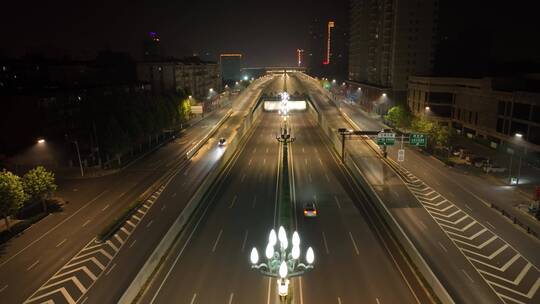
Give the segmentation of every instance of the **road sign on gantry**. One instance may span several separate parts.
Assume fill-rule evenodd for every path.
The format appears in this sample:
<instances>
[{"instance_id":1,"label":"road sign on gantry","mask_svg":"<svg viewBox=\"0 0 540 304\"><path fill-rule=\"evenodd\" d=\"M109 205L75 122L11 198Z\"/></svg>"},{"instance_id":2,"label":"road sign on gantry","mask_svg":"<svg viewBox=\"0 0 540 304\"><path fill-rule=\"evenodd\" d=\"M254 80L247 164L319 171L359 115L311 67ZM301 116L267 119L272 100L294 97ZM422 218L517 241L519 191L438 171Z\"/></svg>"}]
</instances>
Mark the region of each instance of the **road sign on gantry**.
<instances>
[{"instance_id":1,"label":"road sign on gantry","mask_svg":"<svg viewBox=\"0 0 540 304\"><path fill-rule=\"evenodd\" d=\"M395 144L395 133L387 132L381 132L377 134L377 144L386 146Z\"/></svg>"},{"instance_id":2,"label":"road sign on gantry","mask_svg":"<svg viewBox=\"0 0 540 304\"><path fill-rule=\"evenodd\" d=\"M427 145L427 137L425 134L411 133L409 137L409 144L416 146L426 147Z\"/></svg>"}]
</instances>

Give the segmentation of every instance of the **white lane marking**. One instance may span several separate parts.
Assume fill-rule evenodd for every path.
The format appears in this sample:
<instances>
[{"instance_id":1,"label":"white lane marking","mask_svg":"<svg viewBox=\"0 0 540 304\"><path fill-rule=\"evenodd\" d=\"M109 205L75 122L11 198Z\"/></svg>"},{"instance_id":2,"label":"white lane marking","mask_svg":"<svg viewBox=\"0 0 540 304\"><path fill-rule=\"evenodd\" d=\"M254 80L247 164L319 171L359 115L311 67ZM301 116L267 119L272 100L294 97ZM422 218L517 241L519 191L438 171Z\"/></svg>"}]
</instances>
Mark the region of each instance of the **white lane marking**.
<instances>
[{"instance_id":1,"label":"white lane marking","mask_svg":"<svg viewBox=\"0 0 540 304\"><path fill-rule=\"evenodd\" d=\"M263 164L266 164L266 158L263 159Z\"/></svg>"},{"instance_id":2,"label":"white lane marking","mask_svg":"<svg viewBox=\"0 0 540 304\"><path fill-rule=\"evenodd\" d=\"M467 278L473 283L474 283L474 281L464 269L462 269L462 271Z\"/></svg>"},{"instance_id":3,"label":"white lane marking","mask_svg":"<svg viewBox=\"0 0 540 304\"><path fill-rule=\"evenodd\" d=\"M194 293L192 298L190 304L194 304L196 299L197 295L198 294Z\"/></svg>"},{"instance_id":4,"label":"white lane marking","mask_svg":"<svg viewBox=\"0 0 540 304\"><path fill-rule=\"evenodd\" d=\"M84 223L83 223L82 227L83 227L87 226L90 222L90 220L88 220Z\"/></svg>"},{"instance_id":5,"label":"white lane marking","mask_svg":"<svg viewBox=\"0 0 540 304\"><path fill-rule=\"evenodd\" d=\"M308 175L309 182L312 183L312 177L310 172Z\"/></svg>"},{"instance_id":6,"label":"white lane marking","mask_svg":"<svg viewBox=\"0 0 540 304\"><path fill-rule=\"evenodd\" d=\"M324 232L322 232L324 246L325 248L326 254L329 254L329 248L328 248L326 236Z\"/></svg>"},{"instance_id":7,"label":"white lane marking","mask_svg":"<svg viewBox=\"0 0 540 304\"><path fill-rule=\"evenodd\" d=\"M150 220L150 221L146 226L146 228L148 228L152 225L153 221L154 220Z\"/></svg>"},{"instance_id":8,"label":"white lane marking","mask_svg":"<svg viewBox=\"0 0 540 304\"><path fill-rule=\"evenodd\" d=\"M360 254L359 250L353 236L351 232L349 230L349 235L355 250L357 255L361 255Z\"/></svg>"},{"instance_id":9,"label":"white lane marking","mask_svg":"<svg viewBox=\"0 0 540 304\"><path fill-rule=\"evenodd\" d=\"M166 205L163 205L161 209L161 211L164 211L166 207Z\"/></svg>"},{"instance_id":10,"label":"white lane marking","mask_svg":"<svg viewBox=\"0 0 540 304\"><path fill-rule=\"evenodd\" d=\"M268 289L267 298L267 304L270 304L271 300L270 301L271 293L271 278L268 278L268 286L267 291Z\"/></svg>"},{"instance_id":11,"label":"white lane marking","mask_svg":"<svg viewBox=\"0 0 540 304\"><path fill-rule=\"evenodd\" d=\"M108 204L102 208L102 211L104 211L109 208L109 204Z\"/></svg>"},{"instance_id":12,"label":"white lane marking","mask_svg":"<svg viewBox=\"0 0 540 304\"><path fill-rule=\"evenodd\" d=\"M61 242L56 245L56 249L57 248L59 247L67 241L67 239L63 239Z\"/></svg>"},{"instance_id":13,"label":"white lane marking","mask_svg":"<svg viewBox=\"0 0 540 304\"><path fill-rule=\"evenodd\" d=\"M302 147L302 152L305 153L305 149L306 148Z\"/></svg>"},{"instance_id":14,"label":"white lane marking","mask_svg":"<svg viewBox=\"0 0 540 304\"><path fill-rule=\"evenodd\" d=\"M1 288L0 289L0 293L7 289L8 287L7 283L6 285Z\"/></svg>"},{"instance_id":15,"label":"white lane marking","mask_svg":"<svg viewBox=\"0 0 540 304\"><path fill-rule=\"evenodd\" d=\"M85 297L81 302L80 304L84 304L88 299L88 297Z\"/></svg>"},{"instance_id":16,"label":"white lane marking","mask_svg":"<svg viewBox=\"0 0 540 304\"><path fill-rule=\"evenodd\" d=\"M340 297L338 296L337 298L338 304L342 304Z\"/></svg>"},{"instance_id":17,"label":"white lane marking","mask_svg":"<svg viewBox=\"0 0 540 304\"><path fill-rule=\"evenodd\" d=\"M299 281L300 297L300 304L303 304L303 294L302 281L302 277L299 277Z\"/></svg>"},{"instance_id":18,"label":"white lane marking","mask_svg":"<svg viewBox=\"0 0 540 304\"><path fill-rule=\"evenodd\" d=\"M427 227L424 222L420 220L419 223L421 227L422 225L422 229L426 230L427 228Z\"/></svg>"},{"instance_id":19,"label":"white lane marking","mask_svg":"<svg viewBox=\"0 0 540 304\"><path fill-rule=\"evenodd\" d=\"M438 242L439 246L443 249L444 252L448 252L445 246L440 242Z\"/></svg>"},{"instance_id":20,"label":"white lane marking","mask_svg":"<svg viewBox=\"0 0 540 304\"><path fill-rule=\"evenodd\" d=\"M244 173L241 179L241 183L243 183L246 177L246 176Z\"/></svg>"},{"instance_id":21,"label":"white lane marking","mask_svg":"<svg viewBox=\"0 0 540 304\"><path fill-rule=\"evenodd\" d=\"M136 240L133 240L129 247L127 248L132 248L136 242Z\"/></svg>"},{"instance_id":22,"label":"white lane marking","mask_svg":"<svg viewBox=\"0 0 540 304\"><path fill-rule=\"evenodd\" d=\"M318 159L322 167L323 164L322 159L319 157Z\"/></svg>"},{"instance_id":23,"label":"white lane marking","mask_svg":"<svg viewBox=\"0 0 540 304\"><path fill-rule=\"evenodd\" d=\"M473 211L473 210L469 205L465 204L465 207L471 211Z\"/></svg>"},{"instance_id":24,"label":"white lane marking","mask_svg":"<svg viewBox=\"0 0 540 304\"><path fill-rule=\"evenodd\" d=\"M486 224L492 228L494 230L496 230L495 226L490 223L491 222L486 221Z\"/></svg>"},{"instance_id":25,"label":"white lane marking","mask_svg":"<svg viewBox=\"0 0 540 304\"><path fill-rule=\"evenodd\" d=\"M337 196L334 195L334 198L336 203L338 207L338 209L341 209L341 205Z\"/></svg>"},{"instance_id":26,"label":"white lane marking","mask_svg":"<svg viewBox=\"0 0 540 304\"><path fill-rule=\"evenodd\" d=\"M231 293L230 295L228 304L232 304L234 296L234 293Z\"/></svg>"},{"instance_id":27,"label":"white lane marking","mask_svg":"<svg viewBox=\"0 0 540 304\"><path fill-rule=\"evenodd\" d=\"M377 297L376 299L376 303L379 304L381 303Z\"/></svg>"},{"instance_id":28,"label":"white lane marking","mask_svg":"<svg viewBox=\"0 0 540 304\"><path fill-rule=\"evenodd\" d=\"M116 265L116 263L114 264L109 268L105 274L106 277L113 269Z\"/></svg>"},{"instance_id":29,"label":"white lane marking","mask_svg":"<svg viewBox=\"0 0 540 304\"><path fill-rule=\"evenodd\" d=\"M252 208L255 208L256 204L257 198L255 195L252 202Z\"/></svg>"},{"instance_id":30,"label":"white lane marking","mask_svg":"<svg viewBox=\"0 0 540 304\"><path fill-rule=\"evenodd\" d=\"M266 153L268 153L269 152L269 148L266 148L265 154Z\"/></svg>"},{"instance_id":31,"label":"white lane marking","mask_svg":"<svg viewBox=\"0 0 540 304\"><path fill-rule=\"evenodd\" d=\"M253 150L253 152L254 154L257 150L256 146Z\"/></svg>"},{"instance_id":32,"label":"white lane marking","mask_svg":"<svg viewBox=\"0 0 540 304\"><path fill-rule=\"evenodd\" d=\"M37 260L37 261L33 263L33 264L26 268L27 272L28 271L35 267L40 261L41 260Z\"/></svg>"},{"instance_id":33,"label":"white lane marking","mask_svg":"<svg viewBox=\"0 0 540 304\"><path fill-rule=\"evenodd\" d=\"M221 229L214 243L212 250L212 252L215 252L217 246L222 234L223 230L224 229Z\"/></svg>"},{"instance_id":34,"label":"white lane marking","mask_svg":"<svg viewBox=\"0 0 540 304\"><path fill-rule=\"evenodd\" d=\"M228 208L230 209L233 208L234 205L237 199L237 195L235 193L235 196L233 198L231 203Z\"/></svg>"},{"instance_id":35,"label":"white lane marking","mask_svg":"<svg viewBox=\"0 0 540 304\"><path fill-rule=\"evenodd\" d=\"M308 164L308 160L306 157L304 160L306 167Z\"/></svg>"},{"instance_id":36,"label":"white lane marking","mask_svg":"<svg viewBox=\"0 0 540 304\"><path fill-rule=\"evenodd\" d=\"M330 182L330 179L327 173L325 173L325 176L328 182Z\"/></svg>"},{"instance_id":37,"label":"white lane marking","mask_svg":"<svg viewBox=\"0 0 540 304\"><path fill-rule=\"evenodd\" d=\"M242 252L244 252L245 247L248 236L248 230L246 230L244 238L241 249Z\"/></svg>"},{"instance_id":38,"label":"white lane marking","mask_svg":"<svg viewBox=\"0 0 540 304\"><path fill-rule=\"evenodd\" d=\"M252 160L251 158L248 163L248 166L251 166Z\"/></svg>"}]
</instances>

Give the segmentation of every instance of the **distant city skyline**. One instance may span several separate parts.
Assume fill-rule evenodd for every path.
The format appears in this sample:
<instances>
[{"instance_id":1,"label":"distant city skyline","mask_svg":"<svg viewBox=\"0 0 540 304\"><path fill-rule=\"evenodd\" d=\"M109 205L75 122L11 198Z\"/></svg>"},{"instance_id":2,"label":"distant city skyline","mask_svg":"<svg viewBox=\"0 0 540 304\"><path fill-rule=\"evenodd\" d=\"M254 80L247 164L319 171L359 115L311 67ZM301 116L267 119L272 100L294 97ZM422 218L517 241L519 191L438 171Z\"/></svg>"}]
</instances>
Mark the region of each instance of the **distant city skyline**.
<instances>
[{"instance_id":1,"label":"distant city skyline","mask_svg":"<svg viewBox=\"0 0 540 304\"><path fill-rule=\"evenodd\" d=\"M50 3L35 3L31 12L21 3L8 3L6 10L12 12L3 18L10 26L1 27L0 34L4 42L0 48L16 56L35 50L59 56L67 54L74 58L93 58L98 50L106 48L129 53L134 59L141 59L143 39L147 38L150 32L158 32L164 53L171 56L179 57L197 54L202 57L210 57L214 60L219 60L219 54L232 51L244 53L245 66L284 65L296 65L296 49L305 47L308 36L309 21L315 17L336 19L337 23L346 18L348 0L329 1L316 6L312 1L275 1L266 7L260 7L260 3L236 1L227 3L193 2L179 2L159 0L148 3L133 3L123 0L112 2L82 2L75 5L65 0L60 0Z\"/></svg>"}]
</instances>

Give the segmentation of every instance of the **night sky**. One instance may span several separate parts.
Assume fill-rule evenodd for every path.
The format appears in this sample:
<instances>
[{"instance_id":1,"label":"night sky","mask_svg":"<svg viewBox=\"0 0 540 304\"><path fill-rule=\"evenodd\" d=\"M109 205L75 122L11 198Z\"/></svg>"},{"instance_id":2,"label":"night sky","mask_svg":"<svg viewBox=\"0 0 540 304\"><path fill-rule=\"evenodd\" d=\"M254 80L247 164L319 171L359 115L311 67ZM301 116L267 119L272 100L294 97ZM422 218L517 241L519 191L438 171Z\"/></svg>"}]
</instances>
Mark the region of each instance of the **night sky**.
<instances>
[{"instance_id":1,"label":"night sky","mask_svg":"<svg viewBox=\"0 0 540 304\"><path fill-rule=\"evenodd\" d=\"M211 1L156 0L152 1L57 0L53 1L10 1L3 5L0 48L15 56L34 50L54 55L70 54L73 59L93 58L98 50L106 48L130 53L136 60L141 58L141 41L151 30L160 33L163 47L167 55L179 57L196 53L202 56L207 52L214 56L222 52L236 51L243 52L246 66L294 64L296 47L307 47L308 28L311 20L316 17L323 20L331 18L342 24L347 18L348 0L308 1L284 0L260 1ZM489 56L505 61L528 59L540 62L540 44L537 11L532 8L532 1L517 0L512 3L486 0L464 1L441 0L452 4L453 8L444 13L459 22L462 18L472 20L474 25L490 36Z\"/></svg>"},{"instance_id":2,"label":"night sky","mask_svg":"<svg viewBox=\"0 0 540 304\"><path fill-rule=\"evenodd\" d=\"M92 58L97 50L105 48L128 52L137 60L141 57L141 41L149 31L155 31L159 33L166 54L177 57L197 53L201 55L207 52L217 54L221 52L236 51L244 53L245 64L249 66L295 64L295 49L306 46L310 21L315 17L324 18L335 18L339 21L347 17L348 0L331 0L318 5L316 1L284 1L280 0L266 1L173 1L169 0L137 1L118 0L114 1L95 0L91 1L83 0L76 1L57 0L53 1L35 1L31 5L24 1L9 1L10 10L4 10L2 18L9 26L0 28L0 38L9 45L1 46L14 55L23 54L31 49L44 50L55 55L68 53L77 58Z\"/></svg>"}]
</instances>

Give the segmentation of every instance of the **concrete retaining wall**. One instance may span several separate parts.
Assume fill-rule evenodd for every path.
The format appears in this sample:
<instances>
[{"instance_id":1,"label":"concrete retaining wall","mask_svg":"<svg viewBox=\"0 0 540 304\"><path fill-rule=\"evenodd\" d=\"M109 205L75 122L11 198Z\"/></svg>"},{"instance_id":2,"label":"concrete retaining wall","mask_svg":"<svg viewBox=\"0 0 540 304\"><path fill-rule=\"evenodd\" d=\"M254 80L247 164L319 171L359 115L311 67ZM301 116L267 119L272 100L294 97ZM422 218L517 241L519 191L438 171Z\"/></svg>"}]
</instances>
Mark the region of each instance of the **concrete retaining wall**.
<instances>
[{"instance_id":1,"label":"concrete retaining wall","mask_svg":"<svg viewBox=\"0 0 540 304\"><path fill-rule=\"evenodd\" d=\"M349 172L353 175L355 179L366 191L366 193L379 211L390 228L405 251L441 302L447 304L451 304L455 303L445 288L433 272L422 256L383 202L360 169L349 155L345 154L345 165ZM341 151L341 140L338 131L329 127L323 113L317 110L315 104L309 102L308 111L312 116L317 121L323 132L331 142L338 155Z\"/></svg>"}]
</instances>

